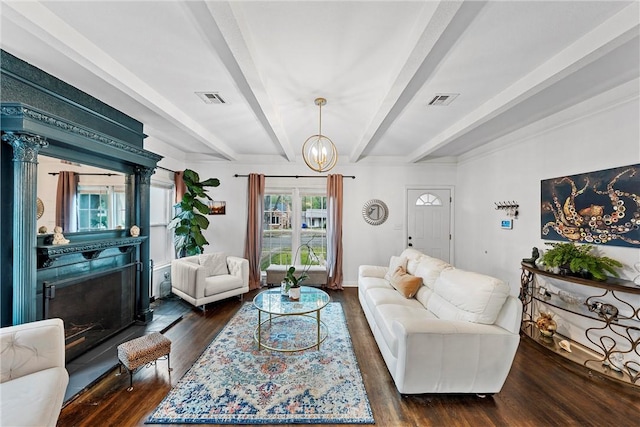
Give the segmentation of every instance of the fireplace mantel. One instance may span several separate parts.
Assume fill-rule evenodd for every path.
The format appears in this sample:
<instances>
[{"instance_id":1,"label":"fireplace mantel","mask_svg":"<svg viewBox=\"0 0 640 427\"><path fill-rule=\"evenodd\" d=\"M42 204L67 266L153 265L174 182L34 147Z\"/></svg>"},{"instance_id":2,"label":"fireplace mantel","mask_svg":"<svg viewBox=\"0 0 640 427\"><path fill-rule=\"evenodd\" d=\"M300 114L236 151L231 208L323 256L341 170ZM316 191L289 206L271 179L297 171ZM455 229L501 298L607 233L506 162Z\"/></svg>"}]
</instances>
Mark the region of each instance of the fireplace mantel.
<instances>
[{"instance_id":1,"label":"fireplace mantel","mask_svg":"<svg viewBox=\"0 0 640 427\"><path fill-rule=\"evenodd\" d=\"M38 261L38 268L44 268L51 267L58 258L65 255L70 255L80 253L87 260L96 259L103 250L111 248L119 248L121 252L130 251L133 247L141 245L148 237L130 237L105 239L87 242L76 243L72 243L61 245L37 245Z\"/></svg>"},{"instance_id":2,"label":"fireplace mantel","mask_svg":"<svg viewBox=\"0 0 640 427\"><path fill-rule=\"evenodd\" d=\"M38 320L42 315L42 293L40 285L57 271L66 279L70 275L96 271L124 257L133 259L138 267L135 272L135 321L146 323L152 320L153 313L149 306L150 260L149 236L150 226L150 182L160 156L144 149L143 124L135 119L43 71L0 49L0 126L1 130L0 157L0 177L3 199L0 209L0 240L2 248L13 248L0 252L0 319L3 327ZM110 230L106 233L97 232L89 236L66 236L72 243L62 246L47 245L37 233L36 203L37 195L37 167L39 154L120 172L125 175L126 199L125 226L123 230ZM140 230L140 237L133 238L124 234L135 224Z\"/></svg>"}]
</instances>

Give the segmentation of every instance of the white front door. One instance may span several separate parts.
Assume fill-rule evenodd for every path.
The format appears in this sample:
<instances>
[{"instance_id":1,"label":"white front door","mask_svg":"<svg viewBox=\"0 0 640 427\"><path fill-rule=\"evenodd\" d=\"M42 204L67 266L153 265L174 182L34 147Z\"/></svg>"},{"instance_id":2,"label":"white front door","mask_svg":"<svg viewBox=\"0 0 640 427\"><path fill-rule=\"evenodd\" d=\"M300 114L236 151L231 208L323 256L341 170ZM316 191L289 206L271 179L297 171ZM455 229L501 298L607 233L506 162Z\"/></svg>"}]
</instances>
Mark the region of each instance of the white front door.
<instances>
[{"instance_id":1,"label":"white front door","mask_svg":"<svg viewBox=\"0 0 640 427\"><path fill-rule=\"evenodd\" d=\"M432 189L426 188L424 189L407 189L407 196L407 245L428 255L445 261L450 262L451 220L451 189Z\"/></svg>"}]
</instances>

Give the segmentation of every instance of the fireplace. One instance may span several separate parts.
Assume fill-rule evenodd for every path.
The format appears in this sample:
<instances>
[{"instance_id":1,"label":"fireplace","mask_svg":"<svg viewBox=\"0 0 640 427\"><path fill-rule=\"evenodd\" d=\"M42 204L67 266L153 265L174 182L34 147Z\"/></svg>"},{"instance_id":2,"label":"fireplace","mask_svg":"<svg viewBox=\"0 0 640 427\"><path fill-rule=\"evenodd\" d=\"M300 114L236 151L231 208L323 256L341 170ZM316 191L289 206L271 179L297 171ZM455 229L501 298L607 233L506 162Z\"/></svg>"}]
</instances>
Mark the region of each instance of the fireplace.
<instances>
[{"instance_id":1,"label":"fireplace","mask_svg":"<svg viewBox=\"0 0 640 427\"><path fill-rule=\"evenodd\" d=\"M66 357L67 363L133 323L135 316L135 279L137 262L119 267L96 273L61 280L44 282L43 286L44 306L44 318L60 318L64 320Z\"/></svg>"}]
</instances>

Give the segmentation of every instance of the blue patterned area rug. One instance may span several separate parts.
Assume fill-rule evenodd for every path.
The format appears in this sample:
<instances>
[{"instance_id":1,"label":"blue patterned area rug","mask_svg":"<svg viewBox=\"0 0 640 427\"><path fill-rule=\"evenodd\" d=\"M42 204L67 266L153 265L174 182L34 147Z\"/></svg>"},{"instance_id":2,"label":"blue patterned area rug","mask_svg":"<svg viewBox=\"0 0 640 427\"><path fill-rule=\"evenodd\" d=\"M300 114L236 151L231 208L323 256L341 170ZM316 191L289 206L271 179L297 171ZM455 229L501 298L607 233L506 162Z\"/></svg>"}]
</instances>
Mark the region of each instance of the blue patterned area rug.
<instances>
[{"instance_id":1,"label":"blue patterned area rug","mask_svg":"<svg viewBox=\"0 0 640 427\"><path fill-rule=\"evenodd\" d=\"M294 423L317 424L374 424L374 419L351 343L342 307L339 303L329 303L321 312L321 318L327 328L328 334L319 351L315 348L291 353L283 353L263 349L259 351L253 337L258 320L258 313L251 303L246 303L222 330L191 368L153 412L146 423L243 424L290 424ZM263 329L262 335L270 346L281 346L292 340L316 339L317 333L315 318L292 316L278 319L272 331Z\"/></svg>"}]
</instances>

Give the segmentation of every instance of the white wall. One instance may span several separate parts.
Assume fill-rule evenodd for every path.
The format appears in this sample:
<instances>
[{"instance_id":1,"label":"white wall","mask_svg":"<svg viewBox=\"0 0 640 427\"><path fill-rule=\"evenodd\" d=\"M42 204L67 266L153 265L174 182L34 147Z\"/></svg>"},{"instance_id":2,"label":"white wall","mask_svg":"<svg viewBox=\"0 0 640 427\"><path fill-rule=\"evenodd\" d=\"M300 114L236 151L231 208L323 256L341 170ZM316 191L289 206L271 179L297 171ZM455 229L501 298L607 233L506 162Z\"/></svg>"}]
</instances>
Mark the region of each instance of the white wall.
<instances>
[{"instance_id":1,"label":"white wall","mask_svg":"<svg viewBox=\"0 0 640 427\"><path fill-rule=\"evenodd\" d=\"M632 164L640 162L638 81L634 81L605 94L534 124L494 142L463 157L457 166L450 163L425 163L413 165L355 164L340 163L330 172L356 176L356 180L344 179L344 285L356 285L358 266L362 264L386 265L390 256L399 253L406 245L405 191L407 187L454 186L454 262L458 267L493 275L509 283L515 296L519 292L521 259L530 256L532 247L544 248L544 241L540 239L540 180ZM213 161L194 163L173 158L163 150L162 144L144 147L167 157L160 164L176 168L190 168L198 172L203 179L213 177L221 180L221 185L208 193L215 199L226 201L226 215L210 216L211 226L204 233L210 244L204 251L224 251L237 256L243 256L246 228L247 178L235 178L234 174L262 173L268 175L314 175L305 165L283 162L269 165ZM362 205L371 198L381 199L389 206L390 216L382 226L371 226L364 221L361 214ZM622 273L623 277L634 279L634 270L630 267L640 260L640 250L631 248L607 247L601 251L629 265ZM494 202L512 200L520 204L520 212L512 230L501 230L499 220L505 217L503 211L496 211Z\"/></svg>"},{"instance_id":2,"label":"white wall","mask_svg":"<svg viewBox=\"0 0 640 427\"><path fill-rule=\"evenodd\" d=\"M638 80L544 120L466 156L458 164L455 219L456 223L455 237L456 263L459 267L496 276L509 282L515 295L519 286L521 258L530 257L532 247L547 248L540 236L540 180L640 163L640 146ZM640 261L640 249L601 245L597 248L604 254L619 260L627 265L621 276L631 279L639 273L633 270L633 264ZM520 204L519 214L511 230L500 229L500 219L505 218L504 212L495 210L494 202L516 201Z\"/></svg>"},{"instance_id":3,"label":"white wall","mask_svg":"<svg viewBox=\"0 0 640 427\"><path fill-rule=\"evenodd\" d=\"M532 246L544 250L548 248L540 237L540 180L588 172L640 163L640 148L638 80L544 120L466 156L458 164L455 218L456 222L455 239L456 265L461 268L482 272L506 280L511 286L512 294L517 295L520 287L521 259L530 257ZM558 332L591 348L597 348L585 338L585 328L594 326L600 328L604 325L545 305L539 305L533 310L534 318L540 310L551 311L558 325ZM625 264L620 276L632 281L639 273L632 266L640 261L640 248L598 245L598 251ZM603 293L563 281L538 277L538 283L556 294L561 289L581 298ZM516 201L521 205L512 230L500 229L500 220L506 216L495 208L494 202ZM626 316L633 316L632 309L611 298L598 297L600 301L612 303ZM627 294L626 299L636 307L640 306L640 296ZM618 337L618 349L629 350L629 343ZM640 358L632 353L625 358L640 363ZM627 206L627 215L633 215L634 206ZM593 330L590 334L597 342L599 335Z\"/></svg>"},{"instance_id":4,"label":"white wall","mask_svg":"<svg viewBox=\"0 0 640 427\"><path fill-rule=\"evenodd\" d=\"M410 185L419 186L441 185L455 186L455 165L442 163L425 163L411 166L359 165L339 165L331 172L346 175L355 175L357 179L344 179L344 215L343 234L344 256L344 282L345 286L356 285L358 266L362 264L387 265L391 256L404 250L406 229L405 206L405 188ZM210 189L208 194L215 200L226 201L226 215L208 216L211 226L203 233L211 245L205 247L205 252L224 251L232 255L243 256L246 231L247 203L247 177L236 178L233 174L261 173L267 175L315 175L306 166L295 164L262 165L215 162L184 164L199 174L201 179L218 178L221 182L219 187ZM361 213L363 204L371 198L381 199L388 205L390 212L388 220L381 226L371 226L364 221ZM270 179L266 178L266 185L270 186ZM292 186L296 184L296 179L291 179Z\"/></svg>"}]
</instances>

